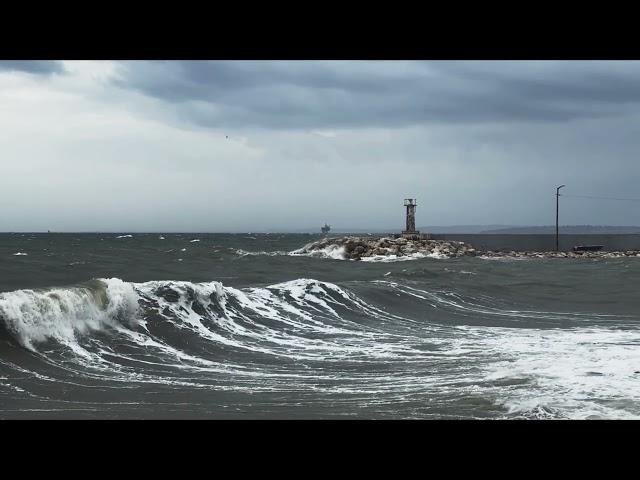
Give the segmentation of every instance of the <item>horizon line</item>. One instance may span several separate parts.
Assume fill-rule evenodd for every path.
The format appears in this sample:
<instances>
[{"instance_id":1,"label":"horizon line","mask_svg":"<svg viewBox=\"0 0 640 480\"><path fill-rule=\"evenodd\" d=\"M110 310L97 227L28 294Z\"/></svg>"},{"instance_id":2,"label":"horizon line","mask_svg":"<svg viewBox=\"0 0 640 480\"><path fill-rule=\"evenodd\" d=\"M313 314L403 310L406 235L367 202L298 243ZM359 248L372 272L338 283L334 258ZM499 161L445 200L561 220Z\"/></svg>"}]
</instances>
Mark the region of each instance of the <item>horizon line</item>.
<instances>
[{"instance_id":1,"label":"horizon line","mask_svg":"<svg viewBox=\"0 0 640 480\"><path fill-rule=\"evenodd\" d=\"M0 231L0 234L25 233L79 233L112 234L270 234L323 233L313 226L312 228L294 228L279 230L267 230L263 229L248 231L228 231L178 230L12 230ZM498 224L456 224L452 225L433 225L419 226L418 229L431 228L487 227L504 227L504 229L527 228L555 228L554 224L542 225L520 225ZM373 228L359 227L355 227L351 230L344 228L332 228L332 232L351 233L355 233L369 231L372 233L394 233L402 229L396 228L387 228L377 227ZM583 224L575 224L571 225L559 225L560 228L582 227L601 228L636 228L640 229L640 225L605 225ZM498 230L501 228L492 228L492 230Z\"/></svg>"}]
</instances>

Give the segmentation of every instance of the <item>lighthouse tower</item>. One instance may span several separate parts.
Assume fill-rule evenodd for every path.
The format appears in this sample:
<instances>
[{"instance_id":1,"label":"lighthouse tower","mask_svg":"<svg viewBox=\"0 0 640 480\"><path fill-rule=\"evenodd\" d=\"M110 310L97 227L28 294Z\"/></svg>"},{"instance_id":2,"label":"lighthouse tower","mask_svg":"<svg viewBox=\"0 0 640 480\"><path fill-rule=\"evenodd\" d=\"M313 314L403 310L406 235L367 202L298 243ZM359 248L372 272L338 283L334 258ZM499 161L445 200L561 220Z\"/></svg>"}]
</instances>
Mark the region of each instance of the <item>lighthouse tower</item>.
<instances>
[{"instance_id":1,"label":"lighthouse tower","mask_svg":"<svg viewBox=\"0 0 640 480\"><path fill-rule=\"evenodd\" d=\"M404 200L404 205L406 208L406 230L402 231L402 236L410 236L419 235L419 231L416 230L415 223L415 211L417 204L416 199L409 198Z\"/></svg>"}]
</instances>

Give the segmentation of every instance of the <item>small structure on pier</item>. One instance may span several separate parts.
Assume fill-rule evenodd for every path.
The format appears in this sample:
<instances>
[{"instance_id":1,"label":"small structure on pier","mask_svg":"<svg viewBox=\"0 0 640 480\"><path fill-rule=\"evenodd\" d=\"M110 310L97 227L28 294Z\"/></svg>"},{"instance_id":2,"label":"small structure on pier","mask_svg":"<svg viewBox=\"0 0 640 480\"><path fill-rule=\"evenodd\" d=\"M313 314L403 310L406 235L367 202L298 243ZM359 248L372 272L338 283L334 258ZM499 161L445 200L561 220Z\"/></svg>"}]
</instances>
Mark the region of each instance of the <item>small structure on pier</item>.
<instances>
[{"instance_id":1,"label":"small structure on pier","mask_svg":"<svg viewBox=\"0 0 640 480\"><path fill-rule=\"evenodd\" d=\"M415 223L415 211L417 204L417 200L409 198L404 200L404 205L406 208L406 229L402 231L402 237L416 237L420 235L420 232L416 230Z\"/></svg>"},{"instance_id":2,"label":"small structure on pier","mask_svg":"<svg viewBox=\"0 0 640 480\"><path fill-rule=\"evenodd\" d=\"M417 200L415 199L409 198L404 200L404 205L406 208L406 226L405 230L402 230L401 234L389 234L389 238L403 238L415 240L431 240L431 233L422 234L416 229L415 222L415 211L417 204Z\"/></svg>"}]
</instances>

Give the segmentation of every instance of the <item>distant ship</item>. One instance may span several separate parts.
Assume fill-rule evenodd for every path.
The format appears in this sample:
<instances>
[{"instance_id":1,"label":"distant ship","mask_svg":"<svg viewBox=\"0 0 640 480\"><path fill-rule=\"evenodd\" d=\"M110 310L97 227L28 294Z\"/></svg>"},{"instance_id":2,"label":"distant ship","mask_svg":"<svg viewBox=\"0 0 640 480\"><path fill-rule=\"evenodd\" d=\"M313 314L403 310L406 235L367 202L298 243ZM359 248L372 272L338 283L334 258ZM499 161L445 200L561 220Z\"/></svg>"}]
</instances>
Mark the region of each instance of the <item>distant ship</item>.
<instances>
[{"instance_id":1,"label":"distant ship","mask_svg":"<svg viewBox=\"0 0 640 480\"><path fill-rule=\"evenodd\" d=\"M321 228L322 233L324 234L328 233L331 229L330 225L328 225L325 221L325 225L322 227Z\"/></svg>"}]
</instances>

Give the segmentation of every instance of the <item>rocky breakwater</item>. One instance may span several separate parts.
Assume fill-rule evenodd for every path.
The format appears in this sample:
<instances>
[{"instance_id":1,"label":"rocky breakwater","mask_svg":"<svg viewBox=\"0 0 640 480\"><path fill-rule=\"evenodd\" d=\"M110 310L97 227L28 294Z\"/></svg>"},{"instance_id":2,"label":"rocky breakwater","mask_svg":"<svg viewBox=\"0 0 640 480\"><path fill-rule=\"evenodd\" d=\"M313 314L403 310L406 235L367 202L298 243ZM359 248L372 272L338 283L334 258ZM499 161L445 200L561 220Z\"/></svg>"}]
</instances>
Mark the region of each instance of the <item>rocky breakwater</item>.
<instances>
[{"instance_id":1,"label":"rocky breakwater","mask_svg":"<svg viewBox=\"0 0 640 480\"><path fill-rule=\"evenodd\" d=\"M557 252L553 251L486 251L477 253L483 257L500 258L498 257L513 258L609 258L632 257L640 257L640 250L628 250L626 251L566 251L568 252L561 251Z\"/></svg>"},{"instance_id":2,"label":"rocky breakwater","mask_svg":"<svg viewBox=\"0 0 640 480\"><path fill-rule=\"evenodd\" d=\"M339 238L328 238L309 244L294 253L299 254L310 254L326 252L332 252L329 256L336 257L335 252L340 252L340 258L352 260L366 260L384 257L393 258L412 257L416 258L425 257L431 257L438 258L468 256L476 255L476 250L470 245L463 242L451 241L382 237L384 238L357 237L341 237Z\"/></svg>"},{"instance_id":3,"label":"rocky breakwater","mask_svg":"<svg viewBox=\"0 0 640 480\"><path fill-rule=\"evenodd\" d=\"M404 238L378 237L349 237L326 238L309 244L290 254L297 255L319 256L338 259L370 261L401 260L407 260L417 258L447 258L469 256L478 256L482 258L514 258L521 259L532 258L605 258L640 257L640 250L614 251L545 251L481 250L475 249L472 245L457 241L433 240Z\"/></svg>"}]
</instances>

